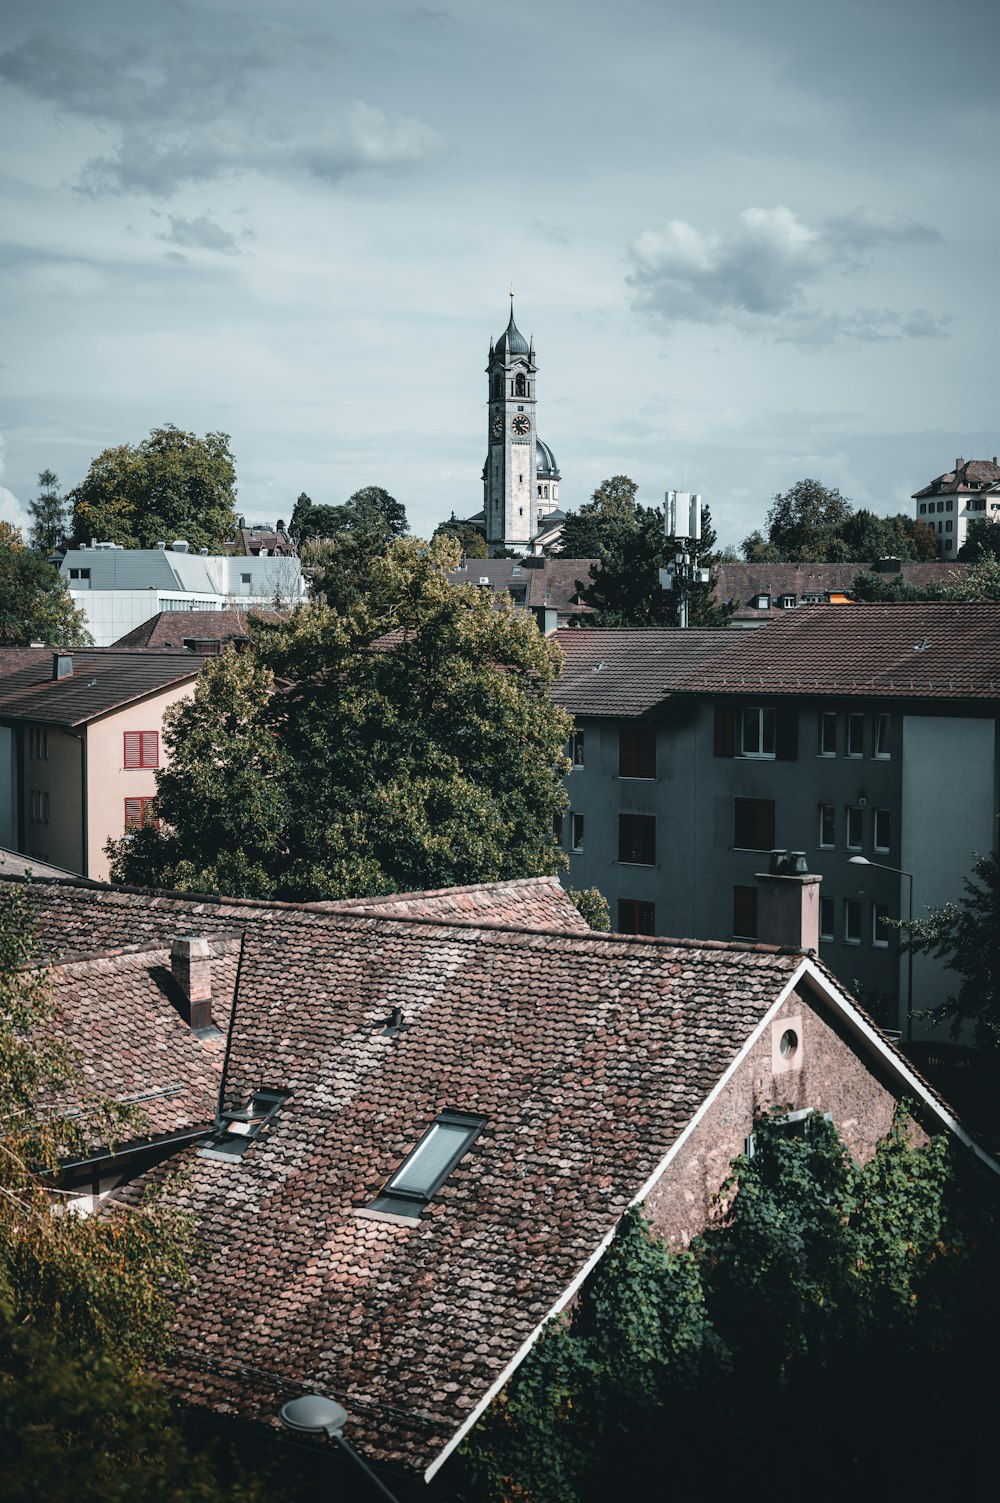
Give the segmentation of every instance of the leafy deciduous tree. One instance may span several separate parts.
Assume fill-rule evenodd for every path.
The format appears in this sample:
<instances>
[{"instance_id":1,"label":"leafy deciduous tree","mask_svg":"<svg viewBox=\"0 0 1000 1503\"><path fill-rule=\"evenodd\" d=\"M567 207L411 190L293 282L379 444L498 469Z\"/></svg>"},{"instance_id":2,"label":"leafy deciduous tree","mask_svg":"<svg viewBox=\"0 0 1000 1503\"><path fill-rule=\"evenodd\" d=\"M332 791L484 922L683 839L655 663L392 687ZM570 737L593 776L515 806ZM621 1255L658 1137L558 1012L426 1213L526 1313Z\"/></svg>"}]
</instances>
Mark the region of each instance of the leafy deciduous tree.
<instances>
[{"instance_id":1,"label":"leafy deciduous tree","mask_svg":"<svg viewBox=\"0 0 1000 1503\"><path fill-rule=\"evenodd\" d=\"M914 920L912 946L915 952L932 954L960 977L958 988L932 1015L951 1022L953 1035L957 1035L965 1022L973 1026L977 1045L993 1054L1000 1050L1000 859L993 853L976 860L971 876L964 881L965 896L932 911L927 918Z\"/></svg>"},{"instance_id":2,"label":"leafy deciduous tree","mask_svg":"<svg viewBox=\"0 0 1000 1503\"><path fill-rule=\"evenodd\" d=\"M472 586L451 586L446 575L459 558L453 539L398 540L371 563L364 598L347 613L317 604L294 613L287 624L258 624L254 659L223 656L203 669L193 701L176 707L165 732L173 761L159 779L159 828L150 825L112 846L115 875L125 881L294 898L332 897L441 886L553 872L561 862L551 840L553 814L566 802L561 783L571 719L551 703L545 688L558 670L558 653L528 618ZM292 686L273 693L271 676Z\"/></svg>"},{"instance_id":3,"label":"leafy deciduous tree","mask_svg":"<svg viewBox=\"0 0 1000 1503\"><path fill-rule=\"evenodd\" d=\"M170 425L153 430L138 446L122 445L104 450L92 463L85 479L68 494L73 506L73 534L76 544L94 538L133 548L153 548L158 541L186 538L193 548L207 547L214 554L236 529L235 471L227 434L210 433L201 438Z\"/></svg>"},{"instance_id":4,"label":"leafy deciduous tree","mask_svg":"<svg viewBox=\"0 0 1000 1503\"><path fill-rule=\"evenodd\" d=\"M82 646L91 642L84 614L75 608L64 579L47 560L26 550L17 528L4 524L0 537L0 646L27 645L36 640L54 646Z\"/></svg>"},{"instance_id":5,"label":"leafy deciduous tree","mask_svg":"<svg viewBox=\"0 0 1000 1503\"><path fill-rule=\"evenodd\" d=\"M463 555L469 558L486 558L488 554L485 537L482 531L469 522L458 519L453 511L448 521L440 523L434 530L433 537L446 536L453 537L459 542Z\"/></svg>"}]
</instances>

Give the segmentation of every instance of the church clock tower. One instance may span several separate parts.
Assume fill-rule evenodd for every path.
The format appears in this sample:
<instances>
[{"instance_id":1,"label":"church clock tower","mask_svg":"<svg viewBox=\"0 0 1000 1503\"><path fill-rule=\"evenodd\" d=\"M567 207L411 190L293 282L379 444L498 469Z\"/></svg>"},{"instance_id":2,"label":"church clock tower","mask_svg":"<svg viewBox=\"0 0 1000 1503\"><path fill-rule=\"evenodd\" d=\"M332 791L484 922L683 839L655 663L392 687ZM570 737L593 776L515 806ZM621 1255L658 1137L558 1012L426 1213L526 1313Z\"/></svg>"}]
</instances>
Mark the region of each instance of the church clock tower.
<instances>
[{"instance_id":1,"label":"church clock tower","mask_svg":"<svg viewBox=\"0 0 1000 1503\"><path fill-rule=\"evenodd\" d=\"M494 346L491 342L488 364L488 453L484 474L484 504L486 540L491 557L507 549L523 551L537 530L536 443L536 369L533 342L529 343L515 326L512 293L509 325Z\"/></svg>"}]
</instances>

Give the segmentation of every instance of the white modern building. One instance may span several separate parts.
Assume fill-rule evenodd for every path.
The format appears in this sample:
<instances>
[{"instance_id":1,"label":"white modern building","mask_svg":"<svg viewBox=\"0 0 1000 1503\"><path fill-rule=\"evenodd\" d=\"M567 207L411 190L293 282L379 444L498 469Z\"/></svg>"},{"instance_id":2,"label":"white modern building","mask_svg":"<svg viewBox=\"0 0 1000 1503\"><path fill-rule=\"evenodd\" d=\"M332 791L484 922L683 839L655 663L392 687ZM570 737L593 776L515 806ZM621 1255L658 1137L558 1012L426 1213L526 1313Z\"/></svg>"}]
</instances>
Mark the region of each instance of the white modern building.
<instances>
[{"instance_id":1,"label":"white modern building","mask_svg":"<svg viewBox=\"0 0 1000 1503\"><path fill-rule=\"evenodd\" d=\"M108 646L161 611L214 611L236 606L289 607L305 600L306 588L298 558L283 556L225 556L191 552L183 539L151 549L128 549L112 543L95 542L67 552L60 567L75 605L83 610L96 646Z\"/></svg>"}]
</instances>

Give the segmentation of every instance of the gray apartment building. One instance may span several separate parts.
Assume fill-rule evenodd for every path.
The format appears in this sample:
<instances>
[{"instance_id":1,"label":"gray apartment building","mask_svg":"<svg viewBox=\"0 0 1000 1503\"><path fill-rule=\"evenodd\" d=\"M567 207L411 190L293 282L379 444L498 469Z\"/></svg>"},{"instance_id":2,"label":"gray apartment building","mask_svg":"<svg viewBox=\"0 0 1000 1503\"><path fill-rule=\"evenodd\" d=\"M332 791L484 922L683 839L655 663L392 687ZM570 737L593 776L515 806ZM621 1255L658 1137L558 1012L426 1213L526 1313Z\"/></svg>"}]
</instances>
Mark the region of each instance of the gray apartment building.
<instances>
[{"instance_id":1,"label":"gray apartment building","mask_svg":"<svg viewBox=\"0 0 1000 1503\"><path fill-rule=\"evenodd\" d=\"M976 855L996 849L1000 784L1000 604L819 605L801 608L753 632L563 630L557 635L567 663L555 695L577 720L560 839L571 865L565 879L574 887L598 886L608 899L618 930L701 939L751 939L758 936L757 880L774 849L804 852L807 871L820 875L820 957L883 1026L920 1037L926 1028L906 1015L942 1000L953 977L929 957L902 955L896 921L915 914L959 897Z\"/></svg>"}]
</instances>

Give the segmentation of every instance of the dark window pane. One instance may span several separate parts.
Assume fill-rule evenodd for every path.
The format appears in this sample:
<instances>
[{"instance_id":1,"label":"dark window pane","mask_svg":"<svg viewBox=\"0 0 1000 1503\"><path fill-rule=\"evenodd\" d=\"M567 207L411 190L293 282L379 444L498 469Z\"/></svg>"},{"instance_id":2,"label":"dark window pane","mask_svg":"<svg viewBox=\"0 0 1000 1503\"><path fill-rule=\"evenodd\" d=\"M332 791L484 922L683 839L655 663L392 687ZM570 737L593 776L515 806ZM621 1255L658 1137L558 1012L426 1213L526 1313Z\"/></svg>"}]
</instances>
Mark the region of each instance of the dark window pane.
<instances>
[{"instance_id":1,"label":"dark window pane","mask_svg":"<svg viewBox=\"0 0 1000 1503\"><path fill-rule=\"evenodd\" d=\"M619 851L618 858L620 862L632 864L655 865L656 857L655 824L655 816L621 814L619 818Z\"/></svg>"},{"instance_id":2,"label":"dark window pane","mask_svg":"<svg viewBox=\"0 0 1000 1503\"><path fill-rule=\"evenodd\" d=\"M619 777L656 779L656 732L654 728L642 728L630 727L619 731Z\"/></svg>"},{"instance_id":3,"label":"dark window pane","mask_svg":"<svg viewBox=\"0 0 1000 1503\"><path fill-rule=\"evenodd\" d=\"M744 799L738 798L734 801L734 846L739 849L771 850L775 843L775 805L773 800Z\"/></svg>"},{"instance_id":4,"label":"dark window pane","mask_svg":"<svg viewBox=\"0 0 1000 1503\"><path fill-rule=\"evenodd\" d=\"M758 891L756 887L736 886L733 890L733 933L735 937L757 939L757 903Z\"/></svg>"},{"instance_id":5,"label":"dark window pane","mask_svg":"<svg viewBox=\"0 0 1000 1503\"><path fill-rule=\"evenodd\" d=\"M618 933L653 935L655 931L655 904L626 898L618 901Z\"/></svg>"}]
</instances>

